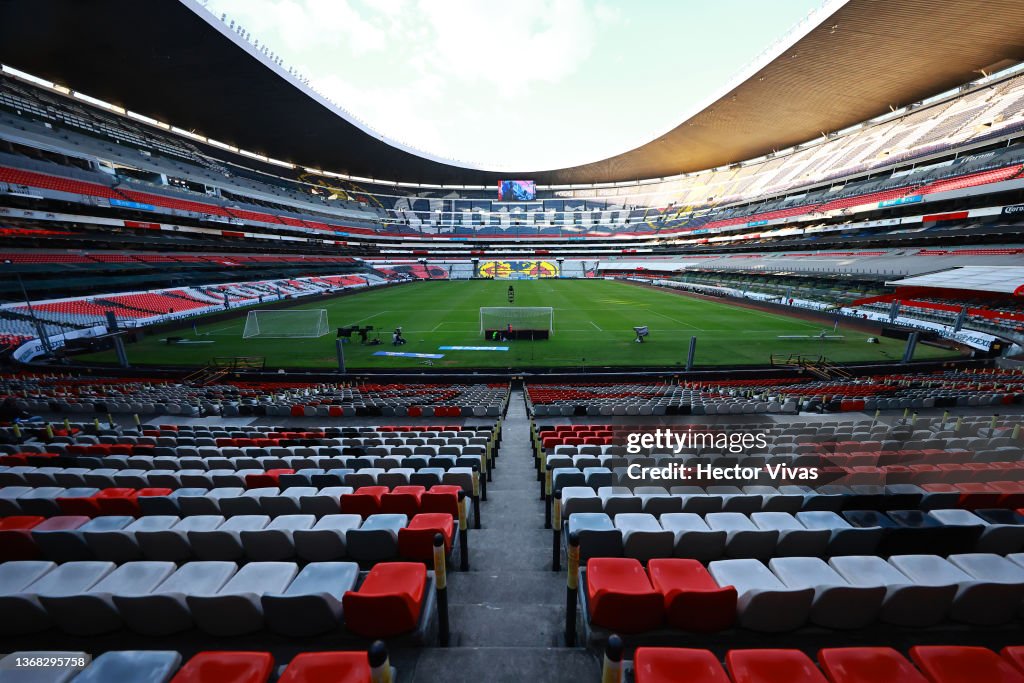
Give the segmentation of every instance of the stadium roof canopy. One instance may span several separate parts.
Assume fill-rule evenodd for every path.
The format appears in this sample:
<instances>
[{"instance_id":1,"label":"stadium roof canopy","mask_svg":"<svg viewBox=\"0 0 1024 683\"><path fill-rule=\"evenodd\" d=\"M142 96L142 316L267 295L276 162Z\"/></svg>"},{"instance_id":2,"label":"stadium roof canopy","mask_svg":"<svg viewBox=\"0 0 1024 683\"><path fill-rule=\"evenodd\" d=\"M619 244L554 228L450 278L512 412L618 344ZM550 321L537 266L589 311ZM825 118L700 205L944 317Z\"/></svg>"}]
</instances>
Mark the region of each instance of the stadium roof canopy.
<instances>
[{"instance_id":1,"label":"stadium roof canopy","mask_svg":"<svg viewBox=\"0 0 1024 683\"><path fill-rule=\"evenodd\" d=\"M263 58L217 20L207 21L195 1L82 0L0 1L0 62L116 105L238 147L301 165L367 178L437 184L491 184L501 177L532 178L543 184L593 183L655 178L716 167L750 159L837 131L950 89L1024 59L1024 17L1019 0L850 0L781 50L777 56L717 100L669 132L634 150L597 162L566 169L496 173L468 168L416 153L373 132L369 125L345 117ZM596 93L593 106L600 107L602 98L619 94Z\"/></svg>"},{"instance_id":2,"label":"stadium roof canopy","mask_svg":"<svg viewBox=\"0 0 1024 683\"><path fill-rule=\"evenodd\" d=\"M1024 296L1024 267L1008 266L1001 267L995 266L968 266L907 278L885 283L901 287L925 287L945 289L972 290Z\"/></svg>"}]
</instances>

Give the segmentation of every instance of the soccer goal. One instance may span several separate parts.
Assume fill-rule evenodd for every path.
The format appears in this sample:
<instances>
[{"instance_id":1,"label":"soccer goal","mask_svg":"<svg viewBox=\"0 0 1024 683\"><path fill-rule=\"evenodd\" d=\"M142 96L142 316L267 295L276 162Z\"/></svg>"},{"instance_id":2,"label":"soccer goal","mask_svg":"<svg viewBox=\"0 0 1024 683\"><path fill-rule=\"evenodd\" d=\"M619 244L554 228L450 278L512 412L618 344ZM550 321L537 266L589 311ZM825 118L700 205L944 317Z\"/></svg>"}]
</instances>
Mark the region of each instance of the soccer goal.
<instances>
[{"instance_id":1,"label":"soccer goal","mask_svg":"<svg viewBox=\"0 0 1024 683\"><path fill-rule=\"evenodd\" d=\"M330 332L326 309L307 309L305 310L254 310L248 312L242 338L318 338Z\"/></svg>"},{"instance_id":2,"label":"soccer goal","mask_svg":"<svg viewBox=\"0 0 1024 683\"><path fill-rule=\"evenodd\" d=\"M481 307L479 311L480 319L480 333L487 339L493 339L496 331L499 338L503 337L507 339L546 339L553 334L553 307Z\"/></svg>"},{"instance_id":3,"label":"soccer goal","mask_svg":"<svg viewBox=\"0 0 1024 683\"><path fill-rule=\"evenodd\" d=\"M495 274L493 279L498 280L536 280L540 278L536 275L532 275L527 273L515 272L510 272L506 274Z\"/></svg>"}]
</instances>

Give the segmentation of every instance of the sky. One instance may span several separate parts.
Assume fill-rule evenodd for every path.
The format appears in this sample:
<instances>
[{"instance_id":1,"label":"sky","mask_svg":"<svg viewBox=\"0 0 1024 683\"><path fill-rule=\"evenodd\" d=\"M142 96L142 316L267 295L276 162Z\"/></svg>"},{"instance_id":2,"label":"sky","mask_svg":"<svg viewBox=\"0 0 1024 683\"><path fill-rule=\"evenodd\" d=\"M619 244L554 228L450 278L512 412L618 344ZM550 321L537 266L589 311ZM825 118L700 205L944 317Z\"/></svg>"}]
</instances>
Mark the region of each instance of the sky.
<instances>
[{"instance_id":1,"label":"sky","mask_svg":"<svg viewBox=\"0 0 1024 683\"><path fill-rule=\"evenodd\" d=\"M596 161L634 148L675 127L769 46L820 5L822 0L527 0L500 3L494 0L206 0L205 5L218 18L224 13L308 79L311 85L379 134L429 154L489 170L545 170Z\"/></svg>"}]
</instances>

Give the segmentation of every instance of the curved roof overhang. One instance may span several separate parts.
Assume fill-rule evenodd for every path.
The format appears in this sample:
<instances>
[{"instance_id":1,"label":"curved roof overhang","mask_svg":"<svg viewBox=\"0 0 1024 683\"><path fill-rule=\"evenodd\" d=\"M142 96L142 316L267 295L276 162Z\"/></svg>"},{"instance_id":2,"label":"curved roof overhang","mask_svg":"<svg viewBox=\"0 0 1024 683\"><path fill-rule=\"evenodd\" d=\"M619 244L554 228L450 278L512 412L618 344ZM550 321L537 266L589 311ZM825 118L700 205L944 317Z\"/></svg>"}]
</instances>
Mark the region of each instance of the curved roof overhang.
<instances>
[{"instance_id":1,"label":"curved roof overhang","mask_svg":"<svg viewBox=\"0 0 1024 683\"><path fill-rule=\"evenodd\" d=\"M45 0L0 0L0 62L144 115L276 159L365 178L418 183L484 185L509 177L531 178L542 184L597 183L657 178L713 168L754 158L860 123L1024 60L1024 13L1018 0L849 0L781 49L778 55L700 111L643 146L600 161L566 169L495 172L460 166L387 140L366 124L349 118L253 50L190 0Z\"/></svg>"}]
</instances>

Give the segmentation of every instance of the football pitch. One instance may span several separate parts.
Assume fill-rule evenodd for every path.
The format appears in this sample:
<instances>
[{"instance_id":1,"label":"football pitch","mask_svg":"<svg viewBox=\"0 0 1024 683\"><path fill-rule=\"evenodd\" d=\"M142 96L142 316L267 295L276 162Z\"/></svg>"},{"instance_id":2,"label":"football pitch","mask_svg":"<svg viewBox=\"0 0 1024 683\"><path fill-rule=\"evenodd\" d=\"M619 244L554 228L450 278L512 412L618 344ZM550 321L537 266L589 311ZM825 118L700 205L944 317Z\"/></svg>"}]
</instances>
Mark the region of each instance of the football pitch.
<instances>
[{"instance_id":1,"label":"football pitch","mask_svg":"<svg viewBox=\"0 0 1024 683\"><path fill-rule=\"evenodd\" d=\"M484 340L479 330L479 308L507 305L508 281L425 281L297 305L295 309L327 309L331 333L318 338L242 338L247 309L239 309L236 319L205 323L197 317L195 330L190 326L168 334L182 337L182 343L166 345L167 333L150 334L126 348L132 365L197 366L217 357L264 356L268 368L337 368L334 328L351 325L373 325L383 343L379 346L361 345L356 334L344 347L347 369L378 368L422 368L423 359L375 356L378 351L444 354L432 364L440 368L621 367L684 366L690 337L698 337L695 366L767 365L771 354L823 355L835 362L900 360L905 342L881 337L878 344L868 344L865 332L840 328L836 334L830 325L608 280L542 280L513 282L516 306L553 306L554 334L549 340L497 342ZM919 344L915 360L954 357L954 352ZM787 335L818 335L821 331L845 336L841 342L812 339L778 339ZM508 351L439 350L440 346L508 346ZM115 362L112 351L78 356L81 361ZM632 326L647 325L651 331L644 344L635 343ZM401 325L407 344L397 348L391 345L391 331Z\"/></svg>"}]
</instances>

